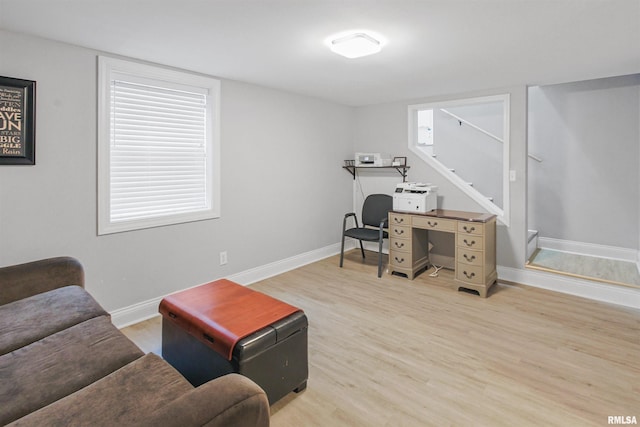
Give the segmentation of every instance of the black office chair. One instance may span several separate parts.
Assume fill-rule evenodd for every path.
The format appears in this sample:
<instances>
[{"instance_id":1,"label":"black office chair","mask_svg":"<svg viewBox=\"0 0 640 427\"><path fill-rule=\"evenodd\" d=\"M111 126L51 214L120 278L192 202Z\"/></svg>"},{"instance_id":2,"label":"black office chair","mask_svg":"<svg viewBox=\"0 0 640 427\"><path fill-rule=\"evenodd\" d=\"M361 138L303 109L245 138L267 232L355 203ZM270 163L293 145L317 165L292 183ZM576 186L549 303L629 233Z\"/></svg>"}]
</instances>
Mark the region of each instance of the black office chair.
<instances>
[{"instance_id":1,"label":"black office chair","mask_svg":"<svg viewBox=\"0 0 640 427\"><path fill-rule=\"evenodd\" d=\"M362 212L362 217L363 227L360 227L355 213L347 213L343 220L342 244L341 246L340 267L343 266L345 236L359 240L362 256L365 257L362 241L378 241L379 243L378 277L382 276L382 253L383 239L388 238L388 234L384 229L388 227L388 212L393 209L393 200L391 196L384 194L374 194L367 196L364 202ZM355 223L355 228L346 229L347 218L353 216Z\"/></svg>"}]
</instances>

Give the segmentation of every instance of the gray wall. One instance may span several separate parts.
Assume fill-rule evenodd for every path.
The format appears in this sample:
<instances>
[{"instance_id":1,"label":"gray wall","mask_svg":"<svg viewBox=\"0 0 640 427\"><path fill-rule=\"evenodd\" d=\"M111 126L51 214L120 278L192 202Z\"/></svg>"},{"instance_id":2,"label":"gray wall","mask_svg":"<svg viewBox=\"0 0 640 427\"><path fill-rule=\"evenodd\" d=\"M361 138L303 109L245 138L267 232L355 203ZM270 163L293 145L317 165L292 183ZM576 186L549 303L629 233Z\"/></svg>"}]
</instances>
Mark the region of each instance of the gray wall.
<instances>
[{"instance_id":1,"label":"gray wall","mask_svg":"<svg viewBox=\"0 0 640 427\"><path fill-rule=\"evenodd\" d=\"M339 242L339 220L352 207L352 188L348 175L339 170L343 160L352 156L352 108L256 86L226 80L222 80L221 125L222 176L222 215L220 219L100 236L96 232L96 51L31 37L0 31L0 75L37 80L37 164L33 166L0 166L0 265L8 265L51 256L68 255L78 257L86 267L87 288L107 310L122 308L192 286L328 246ZM229 264L219 267L219 251L228 250Z\"/></svg>"},{"instance_id":2,"label":"gray wall","mask_svg":"<svg viewBox=\"0 0 640 427\"><path fill-rule=\"evenodd\" d=\"M493 198L493 203L503 209L503 144L467 124L460 125L456 119L437 109L434 112L434 151L437 156L437 160L446 166L454 169L456 174L467 182L471 182L476 190L485 196ZM451 113L462 118L499 138L503 139L503 112L502 103L488 103L468 106L445 108Z\"/></svg>"},{"instance_id":3,"label":"gray wall","mask_svg":"<svg viewBox=\"0 0 640 427\"><path fill-rule=\"evenodd\" d=\"M565 240L633 249L639 249L640 181L638 162L640 155L640 74L612 78L540 87L529 88L529 151L543 160L542 164L529 159L529 227L539 231L540 236Z\"/></svg>"},{"instance_id":4,"label":"gray wall","mask_svg":"<svg viewBox=\"0 0 640 427\"><path fill-rule=\"evenodd\" d=\"M349 174L339 168L344 159L352 159L354 151L374 151L409 157L409 180L438 184L441 208L478 211L483 209L411 153L407 145L407 105L505 93L511 93L510 164L517 177L510 190L511 224L498 227L498 265L523 269L526 250L527 210L527 167L537 167L527 160L527 91L525 86L353 108L248 84L223 79L221 112L222 168L222 218L98 237L96 230L96 51L0 31L0 75L37 80L37 166L0 166L0 266L64 254L79 257L87 269L87 287L108 310L122 308L213 279L226 276L338 243L340 218L370 192L391 192L401 177L394 171L361 172L354 188ZM617 156L603 172L586 159L577 163L571 155L571 173L598 170L594 185L605 179L607 184L594 190L577 181L571 197L586 195L590 203L580 211L553 209L578 224L583 217L589 237L559 237L590 242L589 236L604 235L597 243L638 249L640 200L640 155L639 148L640 97L637 76L634 81L605 86L558 88L575 98L554 103L553 110L564 111L560 121L595 116L589 125L613 111L616 118L634 123L627 131L620 125L603 130L601 125L579 136L566 129L566 123L556 123L563 136L593 142L594 148L605 147L596 155ZM607 225L629 224L623 232L602 231L592 225L598 218L609 218ZM543 99L532 99L533 127L541 119L539 103L550 104L549 86ZM533 211L541 193L531 195L531 225L536 226L541 216ZM594 111L583 106L591 96L606 97ZM531 138L558 143L557 137L547 137L532 129ZM230 264L219 267L218 253L227 250ZM566 171L554 180L567 186L570 174ZM595 215L593 206L609 208ZM579 156L584 147L571 147ZM538 154L532 143L531 153Z\"/></svg>"},{"instance_id":5,"label":"gray wall","mask_svg":"<svg viewBox=\"0 0 640 427\"><path fill-rule=\"evenodd\" d=\"M511 221L509 227L499 225L497 235L497 253L499 265L515 268L523 268L526 254L526 99L526 87L517 87L492 91L460 94L428 99L418 99L356 108L354 141L355 151L376 152L384 152L396 156L406 156L411 167L408 181L429 182L438 186L439 208L483 212L480 206L409 151L408 144L408 127L407 106L413 104L426 103L509 93L510 97L510 159L511 169L516 171L516 181L511 183L510 192L510 205ZM401 178L394 172L390 172L383 183L379 173L365 171L361 176L362 186L366 193L380 192L391 193Z\"/></svg>"}]
</instances>

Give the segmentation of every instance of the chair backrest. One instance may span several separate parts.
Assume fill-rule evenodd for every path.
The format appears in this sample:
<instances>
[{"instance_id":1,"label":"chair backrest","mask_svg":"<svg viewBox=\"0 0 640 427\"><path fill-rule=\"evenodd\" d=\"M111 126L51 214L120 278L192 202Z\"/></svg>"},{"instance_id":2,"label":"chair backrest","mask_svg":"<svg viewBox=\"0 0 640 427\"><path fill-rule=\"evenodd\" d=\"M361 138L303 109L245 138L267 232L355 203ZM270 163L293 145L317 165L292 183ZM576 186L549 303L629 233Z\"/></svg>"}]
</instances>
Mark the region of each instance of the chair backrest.
<instances>
[{"instance_id":1,"label":"chair backrest","mask_svg":"<svg viewBox=\"0 0 640 427\"><path fill-rule=\"evenodd\" d=\"M362 220L363 224L375 227L379 227L382 220L388 218L388 212L393 209L393 200L392 196L385 194L370 194L364 201L362 212Z\"/></svg>"}]
</instances>

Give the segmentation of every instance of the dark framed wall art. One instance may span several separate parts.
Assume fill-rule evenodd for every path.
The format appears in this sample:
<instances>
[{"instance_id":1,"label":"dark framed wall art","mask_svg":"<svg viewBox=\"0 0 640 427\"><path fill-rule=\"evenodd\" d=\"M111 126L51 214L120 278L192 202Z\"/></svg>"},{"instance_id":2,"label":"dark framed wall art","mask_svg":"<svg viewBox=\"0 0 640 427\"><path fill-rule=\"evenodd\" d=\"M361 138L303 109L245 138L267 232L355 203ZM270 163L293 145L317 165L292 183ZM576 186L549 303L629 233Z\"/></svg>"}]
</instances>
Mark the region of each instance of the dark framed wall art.
<instances>
[{"instance_id":1,"label":"dark framed wall art","mask_svg":"<svg viewBox=\"0 0 640 427\"><path fill-rule=\"evenodd\" d=\"M0 165L35 165L35 81L26 80L0 76Z\"/></svg>"}]
</instances>

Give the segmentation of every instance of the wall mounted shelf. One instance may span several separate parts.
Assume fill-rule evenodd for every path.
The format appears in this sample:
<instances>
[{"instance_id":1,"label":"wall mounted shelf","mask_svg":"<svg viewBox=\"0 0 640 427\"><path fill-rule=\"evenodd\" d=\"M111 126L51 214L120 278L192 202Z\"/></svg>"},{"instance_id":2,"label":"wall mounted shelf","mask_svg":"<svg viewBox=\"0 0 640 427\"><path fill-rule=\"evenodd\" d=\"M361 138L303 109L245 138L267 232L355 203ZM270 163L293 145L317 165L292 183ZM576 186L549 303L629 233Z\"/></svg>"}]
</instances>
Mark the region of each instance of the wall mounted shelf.
<instances>
[{"instance_id":1,"label":"wall mounted shelf","mask_svg":"<svg viewBox=\"0 0 640 427\"><path fill-rule=\"evenodd\" d=\"M352 175L354 180L356 179L357 171L359 169L375 170L376 169L396 169L400 174L403 178L403 182L406 182L408 171L410 167L405 164L397 166L355 166L354 161L352 160L345 160L346 165L341 167L346 170Z\"/></svg>"}]
</instances>

